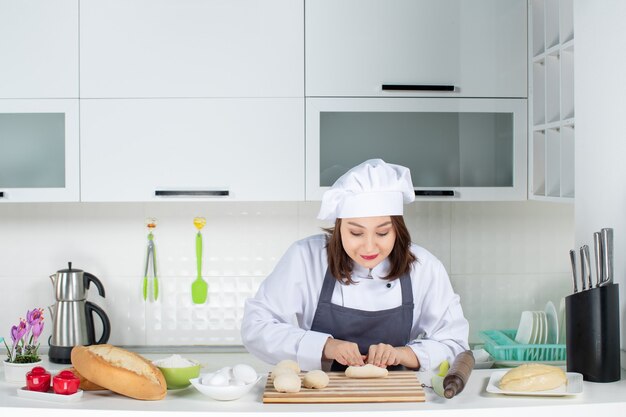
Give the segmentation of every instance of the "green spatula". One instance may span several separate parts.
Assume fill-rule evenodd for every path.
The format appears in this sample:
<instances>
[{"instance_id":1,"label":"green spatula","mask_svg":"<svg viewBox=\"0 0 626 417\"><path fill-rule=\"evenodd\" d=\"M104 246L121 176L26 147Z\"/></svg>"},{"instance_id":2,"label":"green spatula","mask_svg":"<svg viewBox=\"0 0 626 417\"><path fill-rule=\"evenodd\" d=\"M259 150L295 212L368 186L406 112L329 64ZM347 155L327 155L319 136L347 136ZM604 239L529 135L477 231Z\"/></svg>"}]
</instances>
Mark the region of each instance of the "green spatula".
<instances>
[{"instance_id":1,"label":"green spatula","mask_svg":"<svg viewBox=\"0 0 626 417\"><path fill-rule=\"evenodd\" d=\"M196 217L194 220L194 225L198 231L196 235L196 247L197 269L197 277L192 284L192 300L194 304L202 304L206 302L208 290L208 284L202 279L202 236L200 231L206 223L205 219L201 217Z\"/></svg>"}]
</instances>

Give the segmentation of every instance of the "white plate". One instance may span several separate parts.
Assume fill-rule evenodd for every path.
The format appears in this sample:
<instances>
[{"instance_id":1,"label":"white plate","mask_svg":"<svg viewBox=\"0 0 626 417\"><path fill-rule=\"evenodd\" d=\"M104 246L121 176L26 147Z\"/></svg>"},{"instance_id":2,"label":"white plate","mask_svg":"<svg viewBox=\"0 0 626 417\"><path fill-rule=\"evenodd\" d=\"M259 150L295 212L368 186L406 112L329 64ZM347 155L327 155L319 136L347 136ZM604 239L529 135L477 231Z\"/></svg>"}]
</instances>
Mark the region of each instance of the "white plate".
<instances>
[{"instance_id":1,"label":"white plate","mask_svg":"<svg viewBox=\"0 0 626 417\"><path fill-rule=\"evenodd\" d=\"M548 330L546 344L554 344L558 343L559 337L559 322L557 312L554 304L549 300L545 308L545 312L547 320L547 324Z\"/></svg>"},{"instance_id":2,"label":"white plate","mask_svg":"<svg viewBox=\"0 0 626 417\"><path fill-rule=\"evenodd\" d=\"M536 344L540 343L541 333L541 320L537 311L532 311L533 317L533 335L530 340L528 344Z\"/></svg>"},{"instance_id":3,"label":"white plate","mask_svg":"<svg viewBox=\"0 0 626 417\"><path fill-rule=\"evenodd\" d=\"M531 341L533 337L534 323L534 313L530 311L523 311L521 315L519 324L518 329L516 333L515 341L521 344L527 344Z\"/></svg>"},{"instance_id":4,"label":"white plate","mask_svg":"<svg viewBox=\"0 0 626 417\"><path fill-rule=\"evenodd\" d=\"M53 402L64 403L72 402L77 401L81 398L83 394L83 390L78 390L75 394L67 395L56 394L51 390L47 392L30 391L26 387L22 387L17 389L17 394L19 397L31 399L41 400Z\"/></svg>"},{"instance_id":5,"label":"white plate","mask_svg":"<svg viewBox=\"0 0 626 417\"><path fill-rule=\"evenodd\" d=\"M545 345L548 338L548 320L544 311L537 311L537 316L539 323L539 336L537 339L537 345Z\"/></svg>"},{"instance_id":6,"label":"white plate","mask_svg":"<svg viewBox=\"0 0 626 417\"><path fill-rule=\"evenodd\" d=\"M566 338L566 328L565 305L565 298L562 298L559 304L558 321L559 319L559 335L558 344L565 344Z\"/></svg>"},{"instance_id":7,"label":"white plate","mask_svg":"<svg viewBox=\"0 0 626 417\"><path fill-rule=\"evenodd\" d=\"M501 390L498 386L501 379L509 370L505 370L503 371L495 371L492 373L486 389L487 392L497 394L515 395L524 396L568 396L581 394L583 391L583 377L581 373L566 372L567 384L552 390L528 392L512 391Z\"/></svg>"}]
</instances>

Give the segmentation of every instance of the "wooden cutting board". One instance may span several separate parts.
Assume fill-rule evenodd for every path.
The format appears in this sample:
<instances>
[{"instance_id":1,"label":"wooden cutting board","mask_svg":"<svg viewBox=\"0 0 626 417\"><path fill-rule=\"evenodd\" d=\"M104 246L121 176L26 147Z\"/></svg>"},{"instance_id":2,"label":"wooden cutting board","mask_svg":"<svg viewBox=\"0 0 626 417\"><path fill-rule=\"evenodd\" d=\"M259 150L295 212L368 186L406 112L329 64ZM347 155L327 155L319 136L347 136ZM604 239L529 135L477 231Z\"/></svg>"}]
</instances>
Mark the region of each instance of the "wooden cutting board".
<instances>
[{"instance_id":1,"label":"wooden cutting board","mask_svg":"<svg viewBox=\"0 0 626 417\"><path fill-rule=\"evenodd\" d=\"M384 378L377 378L359 379L347 378L343 372L327 372L330 379L329 385L323 389L308 389L303 387L299 393L281 393L276 391L271 380L271 374L267 380L263 396L263 403L351 403L370 402L425 402L425 393L414 371L394 371ZM304 377L304 373L300 373L300 378Z\"/></svg>"}]
</instances>

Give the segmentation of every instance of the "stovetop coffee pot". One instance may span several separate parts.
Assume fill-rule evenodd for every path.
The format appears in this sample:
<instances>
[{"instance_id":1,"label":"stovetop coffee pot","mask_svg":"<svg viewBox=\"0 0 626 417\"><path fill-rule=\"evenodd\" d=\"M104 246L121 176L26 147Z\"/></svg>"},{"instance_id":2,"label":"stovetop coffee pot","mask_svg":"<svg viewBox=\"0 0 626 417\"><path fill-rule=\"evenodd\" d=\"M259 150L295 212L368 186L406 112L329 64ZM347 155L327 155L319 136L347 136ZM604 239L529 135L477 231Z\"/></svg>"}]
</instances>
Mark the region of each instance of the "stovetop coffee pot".
<instances>
[{"instance_id":1,"label":"stovetop coffee pot","mask_svg":"<svg viewBox=\"0 0 626 417\"><path fill-rule=\"evenodd\" d=\"M49 358L50 362L67 364L71 363L71 351L74 346L106 343L110 336L110 321L102 308L86 300L89 287L91 283L95 285L100 296L105 297L105 290L100 280L92 274L78 269L73 269L70 262L67 269L63 269L50 276L54 289L56 303L49 307L53 322L52 333L49 340ZM102 321L103 329L101 337L96 341L93 313L97 314Z\"/></svg>"}]
</instances>

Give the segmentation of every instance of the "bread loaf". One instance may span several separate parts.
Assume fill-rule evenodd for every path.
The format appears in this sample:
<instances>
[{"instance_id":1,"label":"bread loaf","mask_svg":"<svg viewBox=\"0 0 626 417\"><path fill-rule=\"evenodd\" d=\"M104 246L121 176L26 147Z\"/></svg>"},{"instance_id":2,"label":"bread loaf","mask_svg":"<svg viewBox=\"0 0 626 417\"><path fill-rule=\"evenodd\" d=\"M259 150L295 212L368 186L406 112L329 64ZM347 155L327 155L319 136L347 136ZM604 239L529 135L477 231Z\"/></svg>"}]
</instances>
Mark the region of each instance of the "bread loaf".
<instances>
[{"instance_id":1,"label":"bread loaf","mask_svg":"<svg viewBox=\"0 0 626 417\"><path fill-rule=\"evenodd\" d=\"M142 400L159 400L165 397L167 391L166 382L160 370L149 361L134 353L111 345L93 345L91 346L77 346L72 349L71 360L73 367L84 377L94 383L119 394Z\"/></svg>"},{"instance_id":2,"label":"bread loaf","mask_svg":"<svg viewBox=\"0 0 626 417\"><path fill-rule=\"evenodd\" d=\"M539 364L524 364L508 371L502 378L499 384L499 388L506 391L513 391L528 392L549 390L554 389L559 387L567 382L566 374L562 369L554 366Z\"/></svg>"}]
</instances>

